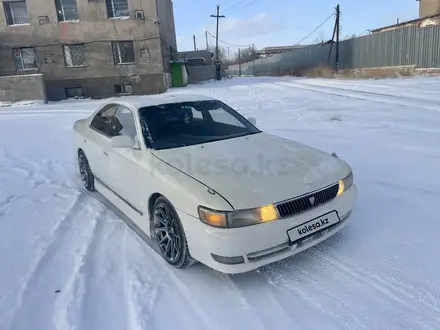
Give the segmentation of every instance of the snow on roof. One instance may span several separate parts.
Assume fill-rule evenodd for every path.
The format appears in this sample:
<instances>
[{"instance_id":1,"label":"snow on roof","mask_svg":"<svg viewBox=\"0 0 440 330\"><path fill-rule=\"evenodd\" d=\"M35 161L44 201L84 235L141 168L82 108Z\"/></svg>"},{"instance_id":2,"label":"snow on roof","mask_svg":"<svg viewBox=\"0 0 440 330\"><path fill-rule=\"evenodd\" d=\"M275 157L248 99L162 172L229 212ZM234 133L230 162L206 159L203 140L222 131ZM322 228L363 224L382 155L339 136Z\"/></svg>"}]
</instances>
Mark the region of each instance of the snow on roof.
<instances>
[{"instance_id":1,"label":"snow on roof","mask_svg":"<svg viewBox=\"0 0 440 330\"><path fill-rule=\"evenodd\" d=\"M211 100L215 100L216 99L207 96L191 94L181 94L177 95L171 94L158 94L160 95L136 96L121 97L115 98L111 98L104 104L112 103L116 103L137 109L144 107L153 106L164 104L178 103L185 102L191 102Z\"/></svg>"}]
</instances>

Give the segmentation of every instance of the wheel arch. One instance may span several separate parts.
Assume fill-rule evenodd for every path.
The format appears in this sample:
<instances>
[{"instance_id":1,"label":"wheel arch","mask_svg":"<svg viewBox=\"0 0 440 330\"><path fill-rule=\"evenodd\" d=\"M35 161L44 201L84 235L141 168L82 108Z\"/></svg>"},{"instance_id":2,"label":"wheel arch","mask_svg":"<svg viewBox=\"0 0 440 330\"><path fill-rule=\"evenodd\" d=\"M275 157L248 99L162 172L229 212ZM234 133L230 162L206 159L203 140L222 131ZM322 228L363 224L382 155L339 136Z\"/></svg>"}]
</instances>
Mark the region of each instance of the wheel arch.
<instances>
[{"instance_id":1,"label":"wheel arch","mask_svg":"<svg viewBox=\"0 0 440 330\"><path fill-rule=\"evenodd\" d=\"M148 202L148 211L149 219L153 218L152 217L152 213L154 205L158 198L163 197L167 198L161 194L157 192L155 192L149 197Z\"/></svg>"}]
</instances>

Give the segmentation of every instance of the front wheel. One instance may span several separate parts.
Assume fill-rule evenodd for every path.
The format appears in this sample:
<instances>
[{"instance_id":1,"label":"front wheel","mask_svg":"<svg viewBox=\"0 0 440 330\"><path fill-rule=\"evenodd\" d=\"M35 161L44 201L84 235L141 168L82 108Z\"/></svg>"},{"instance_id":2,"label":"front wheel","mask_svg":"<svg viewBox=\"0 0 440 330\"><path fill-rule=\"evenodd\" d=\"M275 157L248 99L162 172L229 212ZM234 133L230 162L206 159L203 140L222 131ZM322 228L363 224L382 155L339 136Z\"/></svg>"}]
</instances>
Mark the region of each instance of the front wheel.
<instances>
[{"instance_id":1,"label":"front wheel","mask_svg":"<svg viewBox=\"0 0 440 330\"><path fill-rule=\"evenodd\" d=\"M165 197L159 197L153 207L151 223L151 236L154 242L158 246L162 256L166 262L176 268L184 268L192 264L193 260L190 256L185 234L179 216L170 202Z\"/></svg>"},{"instance_id":2,"label":"front wheel","mask_svg":"<svg viewBox=\"0 0 440 330\"><path fill-rule=\"evenodd\" d=\"M87 158L82 150L81 149L78 153L78 165L82 182L84 186L87 190L92 192L95 191L94 184L94 177L91 171Z\"/></svg>"}]
</instances>

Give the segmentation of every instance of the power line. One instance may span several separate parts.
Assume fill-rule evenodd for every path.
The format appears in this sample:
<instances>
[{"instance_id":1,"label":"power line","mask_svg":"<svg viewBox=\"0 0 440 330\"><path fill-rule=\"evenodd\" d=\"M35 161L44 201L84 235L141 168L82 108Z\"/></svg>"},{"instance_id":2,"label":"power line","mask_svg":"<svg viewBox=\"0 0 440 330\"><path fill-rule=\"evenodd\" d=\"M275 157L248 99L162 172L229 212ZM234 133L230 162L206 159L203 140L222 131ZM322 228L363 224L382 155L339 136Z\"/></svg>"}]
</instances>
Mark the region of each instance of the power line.
<instances>
[{"instance_id":1,"label":"power line","mask_svg":"<svg viewBox=\"0 0 440 330\"><path fill-rule=\"evenodd\" d=\"M214 22L212 17L209 17L208 23L205 30L209 30L211 27L213 23Z\"/></svg>"},{"instance_id":2,"label":"power line","mask_svg":"<svg viewBox=\"0 0 440 330\"><path fill-rule=\"evenodd\" d=\"M325 19L323 23L322 23L311 32L305 37L296 43L295 45L299 45L300 44L307 39L312 35L328 21L335 15L334 11L329 17Z\"/></svg>"},{"instance_id":3,"label":"power line","mask_svg":"<svg viewBox=\"0 0 440 330\"><path fill-rule=\"evenodd\" d=\"M226 12L233 8L237 7L239 5L245 1L247 0L239 0L238 2L231 6L225 9L224 12Z\"/></svg>"},{"instance_id":4,"label":"power line","mask_svg":"<svg viewBox=\"0 0 440 330\"><path fill-rule=\"evenodd\" d=\"M217 40L220 42L228 46L240 48L240 47L244 48L247 47L251 47L252 45L248 44L250 45L238 45L223 41L220 39ZM214 38L215 38L215 36L211 34L211 33L207 31L207 34Z\"/></svg>"},{"instance_id":5,"label":"power line","mask_svg":"<svg viewBox=\"0 0 440 330\"><path fill-rule=\"evenodd\" d=\"M234 10L232 12L228 12L229 16L232 13L234 13L241 10L246 8L254 4L259 1L261 0L255 0L253 1L252 2L247 4L244 6Z\"/></svg>"}]
</instances>

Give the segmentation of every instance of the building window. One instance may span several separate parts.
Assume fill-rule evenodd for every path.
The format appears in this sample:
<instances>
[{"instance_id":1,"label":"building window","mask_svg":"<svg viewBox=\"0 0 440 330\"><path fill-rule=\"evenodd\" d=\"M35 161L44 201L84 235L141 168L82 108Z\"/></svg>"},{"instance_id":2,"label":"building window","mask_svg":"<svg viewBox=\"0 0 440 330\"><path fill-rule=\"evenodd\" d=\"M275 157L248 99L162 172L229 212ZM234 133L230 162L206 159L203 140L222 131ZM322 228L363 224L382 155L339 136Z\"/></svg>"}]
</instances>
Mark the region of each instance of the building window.
<instances>
[{"instance_id":1,"label":"building window","mask_svg":"<svg viewBox=\"0 0 440 330\"><path fill-rule=\"evenodd\" d=\"M17 72L18 71L22 71L35 69L37 68L35 56L35 52L34 48L20 48L16 49L13 49L14 60L15 62Z\"/></svg>"},{"instance_id":2,"label":"building window","mask_svg":"<svg viewBox=\"0 0 440 330\"><path fill-rule=\"evenodd\" d=\"M24 1L4 1L3 4L6 17L7 25L25 24L29 24L29 22L26 2Z\"/></svg>"},{"instance_id":3,"label":"building window","mask_svg":"<svg viewBox=\"0 0 440 330\"><path fill-rule=\"evenodd\" d=\"M129 15L128 0L106 0L106 3L108 15L109 18L128 17L129 17Z\"/></svg>"},{"instance_id":4,"label":"building window","mask_svg":"<svg viewBox=\"0 0 440 330\"><path fill-rule=\"evenodd\" d=\"M117 95L132 94L132 85L130 84L122 84L120 85L115 85L115 94Z\"/></svg>"},{"instance_id":5,"label":"building window","mask_svg":"<svg viewBox=\"0 0 440 330\"><path fill-rule=\"evenodd\" d=\"M77 44L73 45L63 45L63 49L65 64L66 67L75 67L86 66L85 55L85 51L84 44Z\"/></svg>"},{"instance_id":6,"label":"building window","mask_svg":"<svg viewBox=\"0 0 440 330\"><path fill-rule=\"evenodd\" d=\"M59 22L60 21L66 21L77 20L78 18L77 5L76 0L55 0L55 3Z\"/></svg>"},{"instance_id":7,"label":"building window","mask_svg":"<svg viewBox=\"0 0 440 330\"><path fill-rule=\"evenodd\" d=\"M115 64L134 63L135 61L135 57L133 45L133 41L122 41L120 42L112 42L112 47L113 51L114 61Z\"/></svg>"},{"instance_id":8,"label":"building window","mask_svg":"<svg viewBox=\"0 0 440 330\"><path fill-rule=\"evenodd\" d=\"M80 87L74 87L72 88L65 88L66 98L76 98L74 99L83 98L84 96L83 89Z\"/></svg>"}]
</instances>

